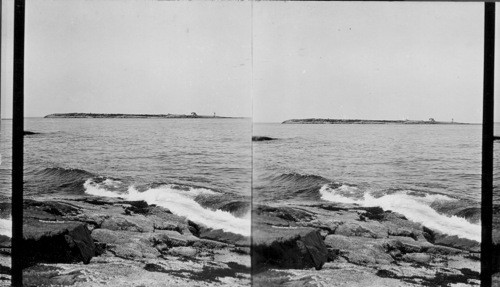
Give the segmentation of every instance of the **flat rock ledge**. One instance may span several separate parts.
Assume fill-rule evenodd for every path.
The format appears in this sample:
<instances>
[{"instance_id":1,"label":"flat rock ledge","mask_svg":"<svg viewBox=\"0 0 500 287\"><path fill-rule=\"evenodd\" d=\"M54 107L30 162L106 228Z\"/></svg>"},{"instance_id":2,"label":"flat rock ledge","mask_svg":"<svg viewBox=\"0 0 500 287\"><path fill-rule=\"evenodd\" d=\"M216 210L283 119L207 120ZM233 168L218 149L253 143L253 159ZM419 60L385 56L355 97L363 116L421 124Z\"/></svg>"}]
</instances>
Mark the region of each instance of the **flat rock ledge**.
<instances>
[{"instance_id":1,"label":"flat rock ledge","mask_svg":"<svg viewBox=\"0 0 500 287\"><path fill-rule=\"evenodd\" d=\"M376 207L362 207L352 204L318 203L304 203L291 205L254 205L253 220L253 286L327 286L390 286L480 286L480 244L474 241L447 235L406 219L403 215Z\"/></svg>"},{"instance_id":2,"label":"flat rock ledge","mask_svg":"<svg viewBox=\"0 0 500 287\"><path fill-rule=\"evenodd\" d=\"M125 201L120 199L85 196L79 197L69 196L48 200L41 198L25 199L24 245L27 244L24 277L24 286L165 286L166 282L173 286L191 286L195 283L199 286L250 286L250 238L197 224L184 217L173 214L167 209L140 201Z\"/></svg>"},{"instance_id":3,"label":"flat rock ledge","mask_svg":"<svg viewBox=\"0 0 500 287\"><path fill-rule=\"evenodd\" d=\"M251 269L253 286L479 286L480 256L478 242L443 234L408 220L402 215L376 207L368 208L354 205L305 203L290 205L254 205L253 220L254 235L252 242L253 268L250 259L250 239L239 235L211 229L192 222L187 218L174 215L169 210L140 201L127 201L111 198L69 196L51 199L35 198L25 200L25 243L35 247L27 251L24 273L25 286L164 286L166 281L172 286L234 286L250 286ZM0 286L10 284L10 238L0 235ZM1 214L9 214L8 203L0 203ZM500 272L494 275L494 286L500 286ZM499 243L500 234L496 234L495 243Z\"/></svg>"}]
</instances>

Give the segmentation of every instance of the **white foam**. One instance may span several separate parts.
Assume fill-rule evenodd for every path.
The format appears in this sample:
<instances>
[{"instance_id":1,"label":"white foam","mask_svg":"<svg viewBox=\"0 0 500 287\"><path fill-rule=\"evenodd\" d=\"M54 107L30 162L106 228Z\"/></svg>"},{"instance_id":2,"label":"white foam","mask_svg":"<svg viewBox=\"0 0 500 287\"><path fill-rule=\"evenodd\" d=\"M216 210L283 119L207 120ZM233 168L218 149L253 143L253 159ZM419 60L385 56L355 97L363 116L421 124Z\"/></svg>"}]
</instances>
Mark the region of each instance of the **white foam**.
<instances>
[{"instance_id":1,"label":"white foam","mask_svg":"<svg viewBox=\"0 0 500 287\"><path fill-rule=\"evenodd\" d=\"M103 183L104 185L109 186L115 187L115 188L119 186L120 183L121 185L121 181L117 180L109 179L108 178L103 181Z\"/></svg>"},{"instance_id":2,"label":"white foam","mask_svg":"<svg viewBox=\"0 0 500 287\"><path fill-rule=\"evenodd\" d=\"M7 236L11 238L12 236L12 221L9 217L9 219L0 219L0 235L2 235Z\"/></svg>"},{"instance_id":3,"label":"white foam","mask_svg":"<svg viewBox=\"0 0 500 287\"><path fill-rule=\"evenodd\" d=\"M346 185L342 185L336 189L333 189L327 184L321 187L320 191L319 191L322 196L321 198L328 201L343 203L354 204L359 204L359 201L357 199L343 195L347 192L351 194L352 194L353 191L357 190L357 188Z\"/></svg>"},{"instance_id":4,"label":"white foam","mask_svg":"<svg viewBox=\"0 0 500 287\"><path fill-rule=\"evenodd\" d=\"M128 188L128 192L122 194L107 190L100 185L95 183L91 180L87 180L84 185L86 193L97 196L116 197L121 197L130 200L143 200L150 204L155 204L167 208L173 213L180 216L184 216L195 222L203 224L214 229L220 229L242 235L249 236L251 223L248 215L243 218L239 218L226 211L206 209L194 200L194 197L203 194L217 194L216 192L208 189L200 188L190 188L186 190L175 189L173 185L166 185L149 189L143 192L140 192L132 186Z\"/></svg>"},{"instance_id":5,"label":"white foam","mask_svg":"<svg viewBox=\"0 0 500 287\"><path fill-rule=\"evenodd\" d=\"M84 184L85 191L88 195L89 194L96 196L113 197L115 198L124 197L126 196L126 195L111 191L107 190L99 184L95 183L92 179L88 179Z\"/></svg>"},{"instance_id":6,"label":"white foam","mask_svg":"<svg viewBox=\"0 0 500 287\"><path fill-rule=\"evenodd\" d=\"M481 238L481 225L471 223L464 218L453 216L449 216L439 213L430 207L430 203L437 201L449 201L453 199L444 195L433 194L433 195L418 196L412 195L407 192L401 192L385 195L377 198L366 192L361 199L357 199L343 195L341 190L331 188L325 184L320 190L321 198L328 201L344 203L351 203L358 204L362 206L378 206L386 210L394 211L403 214L410 220L416 222L421 223L427 227L451 235L456 235L459 237L474 240L480 242Z\"/></svg>"}]
</instances>

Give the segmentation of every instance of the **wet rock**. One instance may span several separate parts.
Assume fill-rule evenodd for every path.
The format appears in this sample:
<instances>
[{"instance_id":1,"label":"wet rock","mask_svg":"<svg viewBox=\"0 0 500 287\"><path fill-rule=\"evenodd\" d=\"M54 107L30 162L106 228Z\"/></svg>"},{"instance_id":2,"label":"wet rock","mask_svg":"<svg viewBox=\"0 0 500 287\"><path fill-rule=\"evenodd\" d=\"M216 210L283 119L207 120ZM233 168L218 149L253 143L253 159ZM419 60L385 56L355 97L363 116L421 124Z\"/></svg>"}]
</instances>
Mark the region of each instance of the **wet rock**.
<instances>
[{"instance_id":1,"label":"wet rock","mask_svg":"<svg viewBox=\"0 0 500 287\"><path fill-rule=\"evenodd\" d=\"M89 263L91 258L95 255L96 247L88 229L84 223L78 222L43 222L35 220L29 220L24 224L23 243L25 262L27 266L40 262L57 263L63 263L80 262Z\"/></svg>"},{"instance_id":2,"label":"wet rock","mask_svg":"<svg viewBox=\"0 0 500 287\"><path fill-rule=\"evenodd\" d=\"M277 228L263 225L254 229L252 262L255 269L259 269L268 266L275 266L285 268L307 268L314 267L320 270L328 258L328 251L320 235L318 230L311 228Z\"/></svg>"}]
</instances>

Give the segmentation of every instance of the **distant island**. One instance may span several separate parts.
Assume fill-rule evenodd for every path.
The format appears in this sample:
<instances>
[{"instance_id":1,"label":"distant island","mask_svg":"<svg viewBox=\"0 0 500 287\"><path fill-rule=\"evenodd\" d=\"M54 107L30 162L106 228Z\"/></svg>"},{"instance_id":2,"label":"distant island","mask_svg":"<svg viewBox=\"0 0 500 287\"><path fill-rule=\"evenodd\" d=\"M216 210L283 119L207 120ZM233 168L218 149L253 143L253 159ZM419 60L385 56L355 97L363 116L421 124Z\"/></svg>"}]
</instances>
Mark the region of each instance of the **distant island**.
<instances>
[{"instance_id":1,"label":"distant island","mask_svg":"<svg viewBox=\"0 0 500 287\"><path fill-rule=\"evenodd\" d=\"M234 119L238 117L226 117L216 116L215 114L210 116L206 115L198 115L194 112L189 115L181 114L124 114L102 113L58 113L46 115L44 118L166 118L170 119L185 118L204 118L202 119L211 118L216 118L220 119L223 118L230 119Z\"/></svg>"},{"instance_id":2,"label":"distant island","mask_svg":"<svg viewBox=\"0 0 500 287\"><path fill-rule=\"evenodd\" d=\"M448 122L436 121L431 118L427 121L421 120L375 120L353 119L330 119L312 118L307 119L292 119L282 122L282 124L411 124L415 125L422 124L428 125L427 124L466 125L470 123Z\"/></svg>"}]
</instances>

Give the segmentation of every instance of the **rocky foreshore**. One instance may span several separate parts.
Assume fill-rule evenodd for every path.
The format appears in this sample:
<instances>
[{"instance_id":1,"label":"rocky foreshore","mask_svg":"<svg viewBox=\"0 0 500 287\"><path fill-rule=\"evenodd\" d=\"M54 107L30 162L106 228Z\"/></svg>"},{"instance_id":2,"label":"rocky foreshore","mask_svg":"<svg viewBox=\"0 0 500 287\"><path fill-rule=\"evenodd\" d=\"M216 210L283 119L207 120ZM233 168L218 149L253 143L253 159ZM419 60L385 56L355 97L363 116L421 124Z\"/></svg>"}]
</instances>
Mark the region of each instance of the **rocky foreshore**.
<instances>
[{"instance_id":1,"label":"rocky foreshore","mask_svg":"<svg viewBox=\"0 0 500 287\"><path fill-rule=\"evenodd\" d=\"M403 215L376 207L360 207L356 205L327 203L322 204L304 203L291 206L281 205L276 206L254 205L253 222L253 286L480 286L480 246L478 242L447 235L431 230L420 224L409 221Z\"/></svg>"},{"instance_id":2,"label":"rocky foreshore","mask_svg":"<svg viewBox=\"0 0 500 287\"><path fill-rule=\"evenodd\" d=\"M208 286L250 286L250 241L249 237L208 228L190 221L186 218L174 215L167 209L140 201L127 201L115 198L88 197L84 196L47 199L37 198L25 200L24 223L24 280L25 286L167 286ZM0 262L6 269L5 281L9 280L7 264ZM10 248L10 239L0 250ZM11 250L7 250L3 255L7 258Z\"/></svg>"},{"instance_id":3,"label":"rocky foreshore","mask_svg":"<svg viewBox=\"0 0 500 287\"><path fill-rule=\"evenodd\" d=\"M173 214L167 209L140 201L126 201L121 199L84 196L51 198L51 200L35 198L25 200L25 222L24 229L25 259L24 282L28 286L249 286L252 280L253 286L479 286L480 258L480 246L478 242L444 234L408 220L403 215L376 207L362 207L352 204L321 203L279 204L273 205L253 204L253 218L252 259L250 259L250 238L220 230L214 230ZM10 240L5 237L0 237L0 283L9 283L9 270ZM1 216L10 213L7 203L0 206Z\"/></svg>"}]
</instances>

